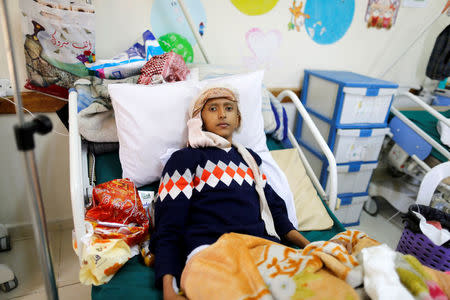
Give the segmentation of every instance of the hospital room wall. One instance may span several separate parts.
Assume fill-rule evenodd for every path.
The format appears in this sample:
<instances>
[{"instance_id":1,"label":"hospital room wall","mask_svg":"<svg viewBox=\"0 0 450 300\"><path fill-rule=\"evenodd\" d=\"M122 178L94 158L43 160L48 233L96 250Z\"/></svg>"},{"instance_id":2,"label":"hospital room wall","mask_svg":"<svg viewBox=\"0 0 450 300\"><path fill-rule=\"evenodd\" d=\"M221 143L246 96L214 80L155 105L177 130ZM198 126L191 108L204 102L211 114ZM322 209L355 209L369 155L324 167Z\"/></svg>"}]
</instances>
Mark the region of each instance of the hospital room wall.
<instances>
[{"instance_id":1,"label":"hospital room wall","mask_svg":"<svg viewBox=\"0 0 450 300\"><path fill-rule=\"evenodd\" d=\"M310 38L303 27L300 32L287 30L287 24L290 20L290 13L288 9L292 4L292 0L280 0L270 12L259 16L247 16L236 9L229 0L223 1L202 1L207 17L207 25L203 39L212 63L224 65L228 64L241 65L252 55L245 38L247 32L252 28L259 28L265 33L272 30L279 31L282 39L279 49L274 52L276 58L274 66L266 70L265 83L270 87L300 88L304 69L308 68L348 70L377 77L401 54L422 28L438 15L447 0L428 0L428 7L424 9L400 7L396 24L389 30L367 29L364 19L367 0L355 0L355 10L353 21L345 35L338 41L329 45L319 45ZM93 0L97 10L96 43L96 52L98 59L111 57L133 43L145 29L151 28L150 14L153 1L143 0L124 1L120 0ZM42 187L43 196L48 220L53 221L70 219L68 137L53 133L44 137L36 137L36 154ZM1 167L0 194L2 205L0 212L0 222L13 225L30 223L24 176L22 157L15 149L12 127L16 120L15 116L0 116L0 163ZM449 17L441 16L384 78L403 84L419 85L423 82L426 65L436 37L448 23ZM25 83L25 74L22 36L20 29L20 13L17 0L6 0L13 25L13 38L19 65L19 77L20 87ZM0 78L10 78L4 53L3 32L0 32ZM67 133L54 113L48 113L59 132ZM195 46L195 62L202 62L201 54Z\"/></svg>"},{"instance_id":2,"label":"hospital room wall","mask_svg":"<svg viewBox=\"0 0 450 300\"><path fill-rule=\"evenodd\" d=\"M31 223L29 208L29 201L26 177L22 153L17 151L13 130L13 126L19 122L15 115L0 115L0 201L1 205L0 212L0 224L5 224L9 227L27 229L27 224ZM72 217L69 194L69 153L68 136L59 135L53 132L45 136L35 135L35 155L40 178L41 187L47 219L53 223L62 224L58 221L66 222ZM20 13L17 0L7 0L9 16L12 22L12 32L13 42L18 63L19 86L23 88L26 74L24 64L24 58L22 36L20 26ZM0 32L0 78L10 78L5 52L3 28ZM55 130L63 134L69 134L55 113L47 113L53 124ZM28 234L30 230L26 230L16 234Z\"/></svg>"}]
</instances>

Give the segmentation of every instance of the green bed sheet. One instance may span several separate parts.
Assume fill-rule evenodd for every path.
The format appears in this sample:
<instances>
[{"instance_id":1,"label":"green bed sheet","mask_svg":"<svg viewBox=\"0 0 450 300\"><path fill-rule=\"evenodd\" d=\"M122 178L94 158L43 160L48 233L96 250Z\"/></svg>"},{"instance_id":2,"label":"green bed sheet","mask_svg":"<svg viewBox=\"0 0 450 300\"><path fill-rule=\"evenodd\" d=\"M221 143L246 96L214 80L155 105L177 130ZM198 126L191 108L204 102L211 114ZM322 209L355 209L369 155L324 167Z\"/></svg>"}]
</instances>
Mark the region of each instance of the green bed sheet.
<instances>
[{"instance_id":1,"label":"green bed sheet","mask_svg":"<svg viewBox=\"0 0 450 300\"><path fill-rule=\"evenodd\" d=\"M421 110L417 111L412 111L402 110L401 113L403 113L407 118L413 122L421 129L445 148L450 152L450 148L443 144L440 140L440 135L436 128L437 123L437 119L430 114L426 111ZM448 160L439 152L433 148L431 154L435 158L442 162L446 162ZM440 113L447 118L450 118L450 110L445 111Z\"/></svg>"},{"instance_id":2,"label":"green bed sheet","mask_svg":"<svg viewBox=\"0 0 450 300\"><path fill-rule=\"evenodd\" d=\"M92 300L131 299L162 299L162 294L161 290L157 289L154 284L154 273L153 268L149 268L144 265L140 257L136 256L127 262L107 284L92 287L91 296ZM98 184L118 178L122 178L122 172L118 152L96 155L95 164L96 183ZM334 222L333 226L330 230L312 231L300 231L309 241L328 240L339 232L346 231L344 227L326 205L325 206ZM267 136L267 145L270 150L286 149L283 144ZM159 183L156 182L140 188L140 190L151 190L156 191Z\"/></svg>"}]
</instances>

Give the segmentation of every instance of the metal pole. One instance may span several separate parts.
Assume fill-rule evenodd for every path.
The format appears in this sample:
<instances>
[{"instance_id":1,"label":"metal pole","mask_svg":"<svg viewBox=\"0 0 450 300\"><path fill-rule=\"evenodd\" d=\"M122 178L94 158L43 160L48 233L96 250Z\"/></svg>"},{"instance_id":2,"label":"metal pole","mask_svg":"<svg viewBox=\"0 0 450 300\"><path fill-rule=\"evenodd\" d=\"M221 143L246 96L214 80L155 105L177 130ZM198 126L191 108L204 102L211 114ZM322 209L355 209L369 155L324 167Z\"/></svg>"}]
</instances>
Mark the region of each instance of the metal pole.
<instances>
[{"instance_id":1,"label":"metal pole","mask_svg":"<svg viewBox=\"0 0 450 300\"><path fill-rule=\"evenodd\" d=\"M49 248L49 242L44 207L41 194L40 185L35 158L34 151L24 151L24 157L27 173L27 177L32 198L29 198L29 203L33 224L33 229L36 245L39 255L42 271L43 269L44 280L47 297L49 299L58 300L58 292L55 279L52 261Z\"/></svg>"},{"instance_id":2,"label":"metal pole","mask_svg":"<svg viewBox=\"0 0 450 300\"><path fill-rule=\"evenodd\" d=\"M29 202L33 225L34 236L43 274L46 292L48 299L54 300L58 300L58 293L54 275L53 267L48 244L48 234L46 226L46 221L40 186L34 152L33 150L23 151L25 168L26 170L29 189L28 190L31 195ZM16 99L16 114L18 117L20 126L24 125L24 118L22 110L22 102L21 93L18 84L14 46L11 39L10 22L7 12L5 0L1 0L0 5L0 17L2 24L6 49L6 55L14 93L14 99Z\"/></svg>"},{"instance_id":3,"label":"metal pole","mask_svg":"<svg viewBox=\"0 0 450 300\"><path fill-rule=\"evenodd\" d=\"M195 27L195 25L188 11L184 2L184 0L178 0L178 2L187 21L196 40L198 44L202 54L207 64L210 64L210 61L206 51L206 48L204 47L203 42L198 32Z\"/></svg>"}]
</instances>

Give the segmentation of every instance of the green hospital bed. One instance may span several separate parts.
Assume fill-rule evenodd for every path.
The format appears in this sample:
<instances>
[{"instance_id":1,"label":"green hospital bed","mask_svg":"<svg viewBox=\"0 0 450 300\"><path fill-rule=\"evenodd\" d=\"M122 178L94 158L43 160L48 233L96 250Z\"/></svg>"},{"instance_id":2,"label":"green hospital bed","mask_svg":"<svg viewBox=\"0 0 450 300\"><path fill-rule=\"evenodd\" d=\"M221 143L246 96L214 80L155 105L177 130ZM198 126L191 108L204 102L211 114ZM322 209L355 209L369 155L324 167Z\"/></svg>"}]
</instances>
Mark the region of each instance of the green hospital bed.
<instances>
[{"instance_id":1,"label":"green hospital bed","mask_svg":"<svg viewBox=\"0 0 450 300\"><path fill-rule=\"evenodd\" d=\"M162 291L156 288L154 284L154 269L145 266L141 257L138 255L128 261L107 284L92 287L91 296L93 300L127 299L162 299ZM122 178L122 171L118 152L114 152L95 156L95 172L96 184L98 184L118 178ZM333 226L330 230L312 231L300 231L309 241L327 240L340 232L345 231L344 227L329 209L327 205L325 206L334 222ZM288 148L282 143L277 141L267 136L267 143L269 150L276 150ZM159 181L158 182L142 187L138 190L143 190L156 191L158 187Z\"/></svg>"}]
</instances>

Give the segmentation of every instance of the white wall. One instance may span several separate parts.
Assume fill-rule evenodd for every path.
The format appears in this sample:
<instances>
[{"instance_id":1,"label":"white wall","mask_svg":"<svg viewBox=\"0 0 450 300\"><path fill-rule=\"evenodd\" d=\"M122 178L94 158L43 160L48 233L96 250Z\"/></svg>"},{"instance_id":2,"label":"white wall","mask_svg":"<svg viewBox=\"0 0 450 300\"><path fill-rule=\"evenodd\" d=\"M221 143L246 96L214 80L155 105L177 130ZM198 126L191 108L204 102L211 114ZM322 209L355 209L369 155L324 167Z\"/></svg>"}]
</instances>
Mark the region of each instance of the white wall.
<instances>
[{"instance_id":1,"label":"white wall","mask_svg":"<svg viewBox=\"0 0 450 300\"><path fill-rule=\"evenodd\" d=\"M40 179L42 193L47 220L51 221L62 220L71 218L71 212L69 196L69 164L68 155L69 151L68 142L68 137L60 135L53 132L45 136L35 135L35 142L36 146L35 153ZM0 210L0 224L18 225L31 223L29 211L29 201L26 176L23 159L23 154L17 151L13 129L13 125L18 123L17 119L15 115L5 115L0 117L0 164L1 168L0 179L0 195L2 208ZM56 131L61 133L68 134L55 113L47 114L50 118Z\"/></svg>"},{"instance_id":2,"label":"white wall","mask_svg":"<svg viewBox=\"0 0 450 300\"><path fill-rule=\"evenodd\" d=\"M31 223L29 208L29 200L22 152L17 151L13 130L13 126L18 123L17 117L13 115L0 115L0 197L1 201L0 218L0 223L11 226ZM35 135L35 142L36 146L35 153L37 165L39 172L42 193L47 220L53 221L63 220L71 218L71 210L69 194L69 180L68 137L53 132L44 136ZM18 1L10 0L7 3L12 22L12 29L14 44L16 48L16 55L20 65L18 69L21 88L25 82L25 74L23 47L20 25L20 12L18 6ZM0 33L0 78L10 78L5 55L3 29ZM68 133L55 113L47 113L51 120L56 131L67 135Z\"/></svg>"},{"instance_id":3,"label":"white wall","mask_svg":"<svg viewBox=\"0 0 450 300\"><path fill-rule=\"evenodd\" d=\"M207 26L203 40L213 63L239 65L243 63L243 58L252 55L245 42L245 35L249 29L256 27L266 32L275 29L282 33L282 43L278 53L279 65L266 71L265 82L268 87L281 87L300 88L303 77L303 69L308 68L348 70L372 76L379 76L407 47L414 40L421 29L436 17L447 0L429 0L427 8L423 9L401 7L395 24L391 30L367 29L364 19L367 0L355 0L355 10L353 22L342 39L331 45L319 45L312 41L303 27L301 32L287 31L287 24L290 19L289 7L292 0L280 0L270 13L259 16L247 16L238 11L229 0L216 1L204 0L203 4L207 15ZM96 58L108 58L129 47L146 29L150 28L150 16L152 1L144 0L93 0L97 12L96 42ZM68 138L54 134L36 138L37 149L36 153L48 220L67 219L71 214L69 190ZM15 149L15 143L12 133L12 127L16 120L14 116L0 116L0 197L2 205L0 212L0 223L14 224L21 223L29 223L27 198L24 187L25 182L21 156ZM420 85L423 81L427 62L437 36L449 22L449 18L441 15L436 22L401 59L397 65L388 72L385 78L402 84ZM20 87L25 81L23 45L20 27L20 13L17 0L6 0L12 21L14 43L19 65ZM10 78L6 62L3 38L3 32L0 32L0 78ZM55 114L48 114L60 132L66 132ZM201 54L195 48L195 62L202 62Z\"/></svg>"},{"instance_id":4,"label":"white wall","mask_svg":"<svg viewBox=\"0 0 450 300\"><path fill-rule=\"evenodd\" d=\"M239 65L243 63L243 57L252 55L246 44L245 35L251 28L257 27L265 32L275 29L282 33L282 42L278 55L280 59L279 67L266 70L265 83L270 87L300 87L304 68L348 70L371 76L379 76L399 56L404 52L422 29L439 15L447 0L436 0L428 1L428 7L424 9L416 8L400 7L396 24L389 30L368 29L364 21L364 17L367 6L367 0L355 0L355 9L353 21L343 38L331 45L320 45L312 41L303 27L300 32L286 30L290 17L289 9L292 0L280 0L270 12L259 16L248 16L237 10L229 0L219 1L202 1L207 15L207 25L203 38L205 46L213 63ZM151 1L126 1L139 9L129 7L122 10L124 1L94 0L97 10L97 36L96 47L97 57L102 58L110 57L126 48L146 29L150 27ZM420 85L424 79L426 65L437 35L441 32L450 21L449 17L442 15L394 67L384 78L403 84ZM111 21L122 16L127 9L133 14L133 18L127 18L125 27L120 23ZM203 62L201 55L196 46L195 62ZM116 37L112 41L111 36Z\"/></svg>"}]
</instances>

